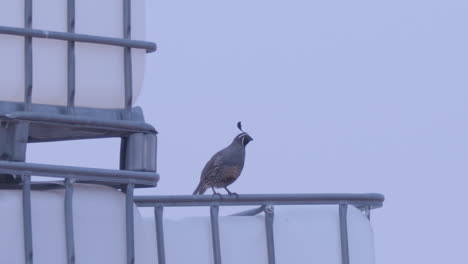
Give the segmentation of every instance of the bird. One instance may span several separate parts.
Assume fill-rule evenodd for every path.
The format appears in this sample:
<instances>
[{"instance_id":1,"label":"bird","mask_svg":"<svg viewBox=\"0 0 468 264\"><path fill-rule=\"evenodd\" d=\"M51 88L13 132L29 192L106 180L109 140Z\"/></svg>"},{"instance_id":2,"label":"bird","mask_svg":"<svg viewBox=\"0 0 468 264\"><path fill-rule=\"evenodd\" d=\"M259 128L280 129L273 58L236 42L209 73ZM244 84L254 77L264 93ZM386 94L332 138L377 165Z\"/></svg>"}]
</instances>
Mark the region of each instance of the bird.
<instances>
[{"instance_id":1,"label":"bird","mask_svg":"<svg viewBox=\"0 0 468 264\"><path fill-rule=\"evenodd\" d=\"M230 145L214 154L211 159L207 162L202 171L199 184L193 193L193 195L203 195L209 187L213 190L213 195L219 194L215 190L215 188L223 188L227 191L229 195L238 195L230 191L227 187L235 181L240 176L244 166L246 152L245 149L248 143L254 139L249 134L243 131L240 120L237 124L237 128L242 132L235 137Z\"/></svg>"}]
</instances>

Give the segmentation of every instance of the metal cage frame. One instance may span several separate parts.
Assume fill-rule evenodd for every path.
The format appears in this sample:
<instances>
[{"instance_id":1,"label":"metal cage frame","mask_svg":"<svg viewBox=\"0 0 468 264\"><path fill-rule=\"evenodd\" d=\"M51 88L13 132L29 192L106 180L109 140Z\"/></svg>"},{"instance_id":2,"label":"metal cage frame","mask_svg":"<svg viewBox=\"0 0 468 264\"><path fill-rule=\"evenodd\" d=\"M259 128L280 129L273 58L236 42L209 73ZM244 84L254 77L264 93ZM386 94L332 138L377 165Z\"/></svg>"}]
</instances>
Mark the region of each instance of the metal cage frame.
<instances>
[{"instance_id":1,"label":"metal cage frame","mask_svg":"<svg viewBox=\"0 0 468 264\"><path fill-rule=\"evenodd\" d=\"M24 60L25 68L24 99L22 103L0 101L0 177L16 177L16 181L0 184L0 189L21 189L23 194L23 216L25 263L33 264L33 236L31 212L31 189L65 188L64 206L67 248L67 264L75 263L72 202L73 198L73 183L78 182L101 184L120 189L126 193L126 209L127 263L134 263L133 196L134 188L155 187L159 179L156 166L157 132L150 124L145 123L142 110L138 107L132 107L132 48L145 49L147 53L156 51L156 43L131 39L131 0L122 0L123 10L122 38L116 38L75 33L75 0L67 0L67 32L50 31L32 28L33 14L33 0L24 0L24 28L0 26L0 34L20 36L24 36ZM123 47L124 62L124 83L125 95L122 109L103 109L75 107L75 42L81 42ZM72 140L79 139L104 138L121 137L120 156L120 170L103 169L28 163L26 161L26 147L28 143ZM66 106L32 104L33 80L33 49L32 44L33 38L44 38L67 41L67 101ZM62 178L61 182L44 183L32 182L31 176L44 176Z\"/></svg>"},{"instance_id":2,"label":"metal cage frame","mask_svg":"<svg viewBox=\"0 0 468 264\"><path fill-rule=\"evenodd\" d=\"M108 185L122 190L126 196L126 263L135 264L133 204L142 207L154 207L158 259L160 264L165 264L164 236L162 219L164 207L183 206L209 206L210 210L214 263L221 264L221 258L218 217L220 206L261 206L235 215L244 216L265 213L265 223L268 260L269 264L275 264L274 231L273 226L275 205L319 204L338 205L339 211L341 241L342 263L349 264L346 212L349 205L355 206L364 212L369 219L371 209L382 207L384 197L379 194L288 194L221 196L134 196L134 189L141 187L155 187L159 179L156 163L157 150L157 131L149 124L145 123L142 110L138 107L132 107L132 63L131 52L133 48L144 49L149 53L156 51L156 43L131 39L131 0L122 0L123 8L123 38L114 38L81 34L75 33L75 0L67 0L67 32L46 31L32 28L32 0L24 0L24 28L0 26L0 34L24 36L25 68L25 95L22 103L0 101L0 173L20 178L17 182L0 184L0 189L22 189L23 211L24 245L25 263L33 264L33 236L31 210L31 190L42 190L58 188L65 188L64 204L67 263L74 264L76 260L74 242L73 219L73 183L80 182ZM75 42L83 42L123 47L124 63L125 100L123 109L102 109L75 107ZM120 162L120 170L113 170L27 163L26 158L26 147L28 143L71 140L116 137L121 137ZM67 52L67 106L40 105L32 103L33 83L32 44L33 38L46 38L67 41L68 45ZM62 181L44 183L32 182L32 176L45 176L63 179Z\"/></svg>"},{"instance_id":3,"label":"metal cage frame","mask_svg":"<svg viewBox=\"0 0 468 264\"><path fill-rule=\"evenodd\" d=\"M165 264L164 230L163 225L163 211L164 207L186 207L201 206L210 208L210 216L213 254L214 264L222 264L219 225L219 210L220 206L258 206L260 207L231 215L234 216L252 216L263 212L265 216L266 240L267 248L268 264L276 264L275 254L274 235L273 221L274 223L274 206L289 205L338 205L341 252L342 264L349 264L348 228L347 227L347 212L348 206L354 206L363 212L370 222L370 211L374 209L382 207L384 199L383 195L374 193L360 194L327 194L244 194L236 196L222 195L203 195L139 196L135 197L135 203L140 207L152 207L154 212L158 258L158 264Z\"/></svg>"}]
</instances>

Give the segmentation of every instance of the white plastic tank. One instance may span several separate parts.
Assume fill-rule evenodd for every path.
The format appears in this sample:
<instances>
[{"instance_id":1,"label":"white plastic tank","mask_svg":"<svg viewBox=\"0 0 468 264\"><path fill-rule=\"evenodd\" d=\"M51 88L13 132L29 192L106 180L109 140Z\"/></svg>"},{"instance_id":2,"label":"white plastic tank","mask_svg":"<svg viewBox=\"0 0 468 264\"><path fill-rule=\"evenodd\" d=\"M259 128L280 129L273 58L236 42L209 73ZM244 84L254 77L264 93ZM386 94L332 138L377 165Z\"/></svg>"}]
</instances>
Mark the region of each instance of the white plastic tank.
<instances>
[{"instance_id":1,"label":"white plastic tank","mask_svg":"<svg viewBox=\"0 0 468 264\"><path fill-rule=\"evenodd\" d=\"M124 80L123 47L76 42L76 92L75 105L80 106L102 108L124 108ZM33 81L32 102L41 104L66 105L67 99L67 41L33 38ZM76 33L109 37L123 38L123 6L122 1L108 0L78 0L76 4ZM0 34L0 101L9 101L22 102L24 98L24 37ZM34 0L32 9L33 14L32 29L67 32L67 1L61 0ZM12 0L1 0L0 5L0 26L19 27L24 27L24 1ZM145 0L131 0L131 34L133 40L145 40ZM132 49L133 103L137 98L142 86L144 76L146 51L142 49Z\"/></svg>"},{"instance_id":2,"label":"white plastic tank","mask_svg":"<svg viewBox=\"0 0 468 264\"><path fill-rule=\"evenodd\" d=\"M111 188L95 185L75 184L73 200L74 243L77 264L126 263L125 194ZM276 263L300 264L305 263L342 264L338 206L312 206L275 206L274 231ZM66 251L64 205L64 189L31 192L33 252L35 264L66 264ZM219 220L221 253L223 264L245 263L268 264L265 224L264 215L254 216L221 216ZM164 219L164 234L167 263L181 264L192 263L213 263L213 251L209 216L201 217L188 217L180 219ZM22 190L0 190L0 263L24 263L22 203ZM347 213L347 219L350 263L369 264L375 263L373 233L369 220L357 209L350 206ZM154 217L142 218L138 208L134 206L135 254L135 264L157 264L157 247Z\"/></svg>"},{"instance_id":3,"label":"white plastic tank","mask_svg":"<svg viewBox=\"0 0 468 264\"><path fill-rule=\"evenodd\" d=\"M325 206L309 205L307 206L275 206L274 226L274 240L276 263L298 264L309 263L332 264L342 264L338 206ZM256 264L268 264L266 235L264 214L254 216L221 216L219 222L221 255L223 264L249 263ZM190 217L182 219L164 219L165 254L167 263L181 264L188 263L213 263L213 254L210 221L209 217ZM350 263L375 264L373 232L370 222L356 207L349 206L347 217L349 252ZM155 233L154 217L145 220L146 231L151 234ZM151 237L151 248L156 248L156 239Z\"/></svg>"},{"instance_id":4,"label":"white plastic tank","mask_svg":"<svg viewBox=\"0 0 468 264\"><path fill-rule=\"evenodd\" d=\"M126 264L126 236L125 213L125 194L110 188L96 185L75 184L73 198L73 212L75 252L77 264L100 264L105 263ZM66 247L64 201L65 189L37 191L31 191L31 199L33 250L34 264L61 264L66 263ZM25 262L24 251L22 201L22 190L0 190L0 263L20 264ZM137 208L134 207L135 256L137 264L154 264L155 252L150 242L155 233L150 233L145 228L143 220Z\"/></svg>"}]
</instances>

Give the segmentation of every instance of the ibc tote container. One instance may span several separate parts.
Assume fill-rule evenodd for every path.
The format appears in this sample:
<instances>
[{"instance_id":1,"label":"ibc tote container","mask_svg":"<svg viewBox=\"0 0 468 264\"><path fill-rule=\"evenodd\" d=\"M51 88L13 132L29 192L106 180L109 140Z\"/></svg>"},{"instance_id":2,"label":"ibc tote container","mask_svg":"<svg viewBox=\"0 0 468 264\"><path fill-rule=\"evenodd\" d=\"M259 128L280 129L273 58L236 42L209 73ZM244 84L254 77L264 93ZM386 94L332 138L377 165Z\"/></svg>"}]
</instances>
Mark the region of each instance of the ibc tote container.
<instances>
[{"instance_id":1,"label":"ibc tote container","mask_svg":"<svg viewBox=\"0 0 468 264\"><path fill-rule=\"evenodd\" d=\"M122 47L89 43L76 42L75 52L76 68L76 89L75 106L101 108L123 108L125 95L124 82L124 55ZM41 38L32 38L32 45L32 103L56 105L67 105L67 41ZM75 0L75 33L115 38L123 38L123 6L122 1L110 0ZM24 37L0 34L0 85L1 89L0 101L22 102L24 97L25 67L25 51ZM55 32L67 32L67 0L32 0L32 29ZM25 1L15 0L1 0L0 5L0 26L25 28ZM132 0L131 5L131 39L145 40L145 0ZM132 71L133 103L137 98L142 86L145 64L145 49L132 48Z\"/></svg>"},{"instance_id":2,"label":"ibc tote container","mask_svg":"<svg viewBox=\"0 0 468 264\"><path fill-rule=\"evenodd\" d=\"M0 0L0 143L11 143L11 148L0 148L0 176L21 175L21 181L8 185L0 184L0 263L73 264L114 263L131 264L170 263L178 264L193 263L254 263L273 264L277 263L374 264L373 233L370 222L370 210L382 207L383 196L376 194L289 194L225 196L221 197L181 195L157 196L133 196L133 188L156 186L160 176L156 173L156 130L144 121L141 109L131 108L142 87L146 51L155 51L155 44L134 40L131 48L124 48L122 39L145 40L145 0ZM121 136L121 170L109 170L26 163L25 157L26 143ZM178 219L163 218L163 208L200 206L210 210L210 216L192 217L188 216ZM220 206L251 206L259 207L231 215L219 215ZM13 102L20 102L51 105L32 108L31 114L26 107L21 110ZM59 178L65 181L45 182L32 182L32 176L46 176ZM155 213L150 217L140 214L140 207L150 207ZM65 111L63 106L71 105L80 107L72 111ZM123 30L129 28L127 10L131 10L130 31ZM94 43L96 38L108 45ZM68 41L70 37L77 37L76 42ZM132 114L123 116L124 110Z\"/></svg>"}]
</instances>

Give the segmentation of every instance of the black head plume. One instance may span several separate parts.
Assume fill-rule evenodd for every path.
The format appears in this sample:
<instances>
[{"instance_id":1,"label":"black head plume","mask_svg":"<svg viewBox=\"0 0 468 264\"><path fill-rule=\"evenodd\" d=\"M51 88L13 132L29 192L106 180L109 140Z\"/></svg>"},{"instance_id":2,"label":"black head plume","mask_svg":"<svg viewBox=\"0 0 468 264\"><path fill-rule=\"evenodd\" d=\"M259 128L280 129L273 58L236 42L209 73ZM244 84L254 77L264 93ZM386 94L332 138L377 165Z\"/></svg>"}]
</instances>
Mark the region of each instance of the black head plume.
<instances>
[{"instance_id":1,"label":"black head plume","mask_svg":"<svg viewBox=\"0 0 468 264\"><path fill-rule=\"evenodd\" d=\"M244 132L242 128L242 125L240 120L237 124L238 129L243 132Z\"/></svg>"},{"instance_id":2,"label":"black head plume","mask_svg":"<svg viewBox=\"0 0 468 264\"><path fill-rule=\"evenodd\" d=\"M253 140L245 131L243 131L241 122L239 121L237 124L238 129L242 131L243 132L235 137L233 142L237 142L241 144L245 147L249 142Z\"/></svg>"}]
</instances>

